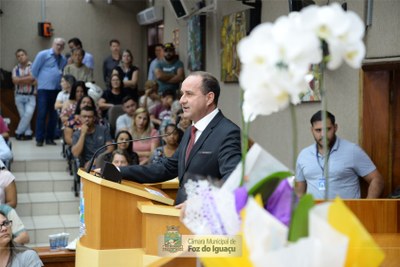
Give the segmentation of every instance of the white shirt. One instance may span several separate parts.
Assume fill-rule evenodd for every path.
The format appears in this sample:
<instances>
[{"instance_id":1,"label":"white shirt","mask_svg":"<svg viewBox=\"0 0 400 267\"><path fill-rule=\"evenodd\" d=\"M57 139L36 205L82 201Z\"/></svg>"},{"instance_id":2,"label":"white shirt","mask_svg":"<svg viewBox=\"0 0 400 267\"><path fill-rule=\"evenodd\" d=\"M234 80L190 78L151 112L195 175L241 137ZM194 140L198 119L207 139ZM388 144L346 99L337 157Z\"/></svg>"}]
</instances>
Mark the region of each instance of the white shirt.
<instances>
[{"instance_id":1,"label":"white shirt","mask_svg":"<svg viewBox=\"0 0 400 267\"><path fill-rule=\"evenodd\" d=\"M218 114L219 110L217 107L216 109L201 119L196 123L192 125L193 127L194 125L197 130L196 133L195 143L197 141L202 133L215 116Z\"/></svg>"}]
</instances>

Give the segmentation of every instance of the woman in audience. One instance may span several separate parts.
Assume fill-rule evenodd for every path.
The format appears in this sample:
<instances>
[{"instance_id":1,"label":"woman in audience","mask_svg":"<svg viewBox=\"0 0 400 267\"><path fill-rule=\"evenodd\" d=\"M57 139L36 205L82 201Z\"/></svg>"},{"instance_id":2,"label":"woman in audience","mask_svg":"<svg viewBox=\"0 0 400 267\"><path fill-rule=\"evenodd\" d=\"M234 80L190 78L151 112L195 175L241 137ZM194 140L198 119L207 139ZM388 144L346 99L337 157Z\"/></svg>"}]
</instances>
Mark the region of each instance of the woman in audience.
<instances>
[{"instance_id":1,"label":"woman in audience","mask_svg":"<svg viewBox=\"0 0 400 267\"><path fill-rule=\"evenodd\" d=\"M115 105L119 105L122 104L123 98L129 94L125 88L122 88L123 81L119 75L114 73L111 77L111 90L105 90L103 93L102 97L99 99L98 104L99 107L102 111L102 117L105 118L107 117L107 110Z\"/></svg>"},{"instance_id":2,"label":"woman in audience","mask_svg":"<svg viewBox=\"0 0 400 267\"><path fill-rule=\"evenodd\" d=\"M169 134L169 135L163 138L165 144L162 146L156 148L154 152L150 161L151 163L155 163L163 161L162 160L162 159L171 157L174 154L178 147L180 143L183 133L179 128L177 128L175 124L168 124L165 128L165 134Z\"/></svg>"},{"instance_id":3,"label":"woman in audience","mask_svg":"<svg viewBox=\"0 0 400 267\"><path fill-rule=\"evenodd\" d=\"M119 65L115 67L112 73L113 74L118 74L123 81L123 86L121 87L128 89L129 94L133 97L136 102L138 102L138 88L137 90L138 83L138 79L139 71L138 67L134 66L133 63L133 56L130 50L126 49L127 50L124 50L122 54L122 58Z\"/></svg>"},{"instance_id":4,"label":"woman in audience","mask_svg":"<svg viewBox=\"0 0 400 267\"><path fill-rule=\"evenodd\" d=\"M148 110L150 114L151 113L153 112L155 108L160 103L160 98L158 94L158 86L157 82L151 80L147 80L144 86L145 88L145 93L142 97L141 95L139 102L139 106L144 108Z\"/></svg>"},{"instance_id":5,"label":"woman in audience","mask_svg":"<svg viewBox=\"0 0 400 267\"><path fill-rule=\"evenodd\" d=\"M129 165L134 164L139 164L139 157L137 153L133 152L133 142L129 142L125 143L119 144L114 147L115 150L112 152L99 155L96 161L96 168L103 168L104 164L105 161L110 162L112 162L112 158L113 152L118 151L125 154L127 156L127 160L129 164ZM133 140L131 135L128 131L124 130L123 130L119 132L118 131L116 138L116 142L124 142L129 140Z\"/></svg>"},{"instance_id":6,"label":"woman in audience","mask_svg":"<svg viewBox=\"0 0 400 267\"><path fill-rule=\"evenodd\" d=\"M55 110L61 110L61 107L62 109L64 103L69 99L69 96L71 89L76 81L74 77L72 75L66 74L67 75L63 75L61 79L61 86L62 90L58 93L55 104L54 106Z\"/></svg>"},{"instance_id":7,"label":"woman in audience","mask_svg":"<svg viewBox=\"0 0 400 267\"><path fill-rule=\"evenodd\" d=\"M0 204L0 212L2 212L7 218L7 219L12 221L13 222L11 228L13 241L16 243L21 244L25 244L29 243L30 239L29 235L23 223L17 213L15 209L10 206L6 204Z\"/></svg>"},{"instance_id":8,"label":"woman in audience","mask_svg":"<svg viewBox=\"0 0 400 267\"><path fill-rule=\"evenodd\" d=\"M17 194L15 181L15 177L11 172L6 169L4 164L0 159L0 204L6 204L12 207L12 208L16 208L17 204Z\"/></svg>"},{"instance_id":9,"label":"woman in audience","mask_svg":"<svg viewBox=\"0 0 400 267\"><path fill-rule=\"evenodd\" d=\"M157 130L152 127L150 121L150 116L148 111L144 108L140 108L136 110L134 116L133 123L131 132L133 139L138 139L150 137L156 137L158 134ZM155 149L159 144L159 138L153 138L147 140L137 141L133 143L133 149L139 156L139 164L144 165L148 163L151 155Z\"/></svg>"},{"instance_id":10,"label":"woman in audience","mask_svg":"<svg viewBox=\"0 0 400 267\"><path fill-rule=\"evenodd\" d=\"M77 81L72 87L70 93L68 101L65 102L61 111L61 113L60 118L64 126L67 122L71 115L75 114L76 107L78 102L83 96L87 96L88 90L89 89L85 86L85 82L81 81Z\"/></svg>"},{"instance_id":11,"label":"woman in audience","mask_svg":"<svg viewBox=\"0 0 400 267\"><path fill-rule=\"evenodd\" d=\"M21 267L39 267L44 265L35 251L24 246L19 245L13 242L12 237L12 232L11 227L13 222L7 218L3 212L0 212L0 266Z\"/></svg>"}]
</instances>

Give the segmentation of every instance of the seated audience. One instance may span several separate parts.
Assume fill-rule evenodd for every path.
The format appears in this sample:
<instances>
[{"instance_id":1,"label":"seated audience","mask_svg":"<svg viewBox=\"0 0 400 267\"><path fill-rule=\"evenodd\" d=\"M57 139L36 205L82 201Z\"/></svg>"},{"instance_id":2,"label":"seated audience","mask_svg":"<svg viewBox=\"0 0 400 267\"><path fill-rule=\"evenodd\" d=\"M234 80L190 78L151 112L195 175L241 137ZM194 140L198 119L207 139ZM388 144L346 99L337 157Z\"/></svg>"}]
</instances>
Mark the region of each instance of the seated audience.
<instances>
[{"instance_id":1,"label":"seated audience","mask_svg":"<svg viewBox=\"0 0 400 267\"><path fill-rule=\"evenodd\" d=\"M172 104L174 101L175 92L168 90L163 92L161 99L161 103L157 105L153 111L150 116L151 120L151 121L157 129L158 129L160 133L164 133L164 129L167 124L171 123L171 119L172 115L171 108Z\"/></svg>"},{"instance_id":2,"label":"seated audience","mask_svg":"<svg viewBox=\"0 0 400 267\"><path fill-rule=\"evenodd\" d=\"M0 207L0 214L6 217L9 220L13 222L9 225L11 226L12 241L19 244L25 244L29 243L30 238L28 233L23 223L20 218L16 212L13 208L6 204L1 204ZM0 223L2 223L2 218L0 218ZM0 229L1 232L3 232L3 229Z\"/></svg>"},{"instance_id":3,"label":"seated audience","mask_svg":"<svg viewBox=\"0 0 400 267\"><path fill-rule=\"evenodd\" d=\"M122 130L129 130L132 126L133 121L133 117L137 107L137 105L133 98L130 96L126 96L123 100L122 106L125 113L119 116L116 121L116 132L118 132Z\"/></svg>"},{"instance_id":4,"label":"seated audience","mask_svg":"<svg viewBox=\"0 0 400 267\"><path fill-rule=\"evenodd\" d=\"M123 98L128 95L127 89L121 88L122 84L122 80L118 74L112 74L111 77L111 89L109 90L105 90L103 93L102 97L99 99L98 104L99 107L102 111L102 117L105 118L107 117L107 113L108 109L115 105L117 105L122 104Z\"/></svg>"},{"instance_id":5,"label":"seated audience","mask_svg":"<svg viewBox=\"0 0 400 267\"><path fill-rule=\"evenodd\" d=\"M138 81L139 71L138 67L134 66L133 63L133 56L130 50L127 49L122 52L122 58L118 66L115 67L112 73L113 74L118 74L122 80L123 82L122 88L128 89L129 95L133 97L136 103L137 101L138 103Z\"/></svg>"},{"instance_id":6,"label":"seated audience","mask_svg":"<svg viewBox=\"0 0 400 267\"><path fill-rule=\"evenodd\" d=\"M93 71L82 62L85 55L85 51L81 48L75 48L72 53L73 63L68 65L64 68L64 75L68 74L74 76L76 80L80 80L86 82L92 82L93 80Z\"/></svg>"},{"instance_id":7,"label":"seated audience","mask_svg":"<svg viewBox=\"0 0 400 267\"><path fill-rule=\"evenodd\" d=\"M5 163L10 162L13 158L13 154L9 146L6 141L3 137L4 136L0 135L0 160L1 160Z\"/></svg>"},{"instance_id":8,"label":"seated audience","mask_svg":"<svg viewBox=\"0 0 400 267\"><path fill-rule=\"evenodd\" d=\"M7 142L9 138L9 129L7 124L4 120L4 119L0 114L0 134Z\"/></svg>"},{"instance_id":9,"label":"seated audience","mask_svg":"<svg viewBox=\"0 0 400 267\"><path fill-rule=\"evenodd\" d=\"M132 135L133 139L137 139L151 137L158 137L158 131L152 127L150 121L150 116L147 110L142 108L138 108L135 112L133 123L131 130ZM139 164L144 165L148 163L150 157L155 149L159 144L159 138L153 138L147 140L137 141L133 143L133 149L139 156Z\"/></svg>"},{"instance_id":10,"label":"seated audience","mask_svg":"<svg viewBox=\"0 0 400 267\"><path fill-rule=\"evenodd\" d=\"M153 112L155 107L160 103L160 98L158 94L158 84L154 81L149 81L151 80L145 82L145 93L142 97L141 95L139 102L139 106L144 108L148 110L151 114Z\"/></svg>"},{"instance_id":11,"label":"seated audience","mask_svg":"<svg viewBox=\"0 0 400 267\"><path fill-rule=\"evenodd\" d=\"M17 194L15 180L15 176L9 171L4 167L6 167L4 163L0 159L0 204L6 204L14 208L16 208L17 204Z\"/></svg>"},{"instance_id":12,"label":"seated audience","mask_svg":"<svg viewBox=\"0 0 400 267\"><path fill-rule=\"evenodd\" d=\"M176 116L174 120L175 123L179 116L179 119L178 128L185 132L188 127L192 125L192 121L188 118L185 118L183 115L183 111L181 108L176 114Z\"/></svg>"},{"instance_id":13,"label":"seated audience","mask_svg":"<svg viewBox=\"0 0 400 267\"><path fill-rule=\"evenodd\" d=\"M72 87L76 81L76 80L72 75L66 74L68 75L63 75L61 79L61 87L62 89L57 95L56 101L54 107L57 110L61 110L63 106L64 103L69 99L69 95Z\"/></svg>"},{"instance_id":14,"label":"seated audience","mask_svg":"<svg viewBox=\"0 0 400 267\"><path fill-rule=\"evenodd\" d=\"M80 111L80 120L82 124L79 130L73 133L72 149L71 150L74 157L80 159L80 165L85 166L92 157L96 151L99 147L107 144L111 144L112 140L108 127L102 125L96 124L96 111L94 107L84 106ZM111 152L112 148L111 146L107 148L107 151Z\"/></svg>"},{"instance_id":15,"label":"seated audience","mask_svg":"<svg viewBox=\"0 0 400 267\"><path fill-rule=\"evenodd\" d=\"M89 96L83 96L78 102L76 106L75 113L70 116L67 121L64 128L64 140L66 144L71 145L72 145L72 138L73 132L79 129L81 129L80 128L82 124L80 118L80 113L81 109L85 106L95 107L95 103L93 99Z\"/></svg>"},{"instance_id":16,"label":"seated audience","mask_svg":"<svg viewBox=\"0 0 400 267\"><path fill-rule=\"evenodd\" d=\"M128 143L124 143L116 145L113 149L116 149L112 152L110 152L104 153L97 157L96 162L96 168L103 168L104 164L104 162L112 162L112 154L116 151L124 152L130 165L135 164L139 164L139 157L137 153L133 152L133 142L126 142ZM118 133L116 137L115 142L123 142L125 141L132 140L132 136L131 135L128 131L124 130L123 130L119 132Z\"/></svg>"},{"instance_id":17,"label":"seated audience","mask_svg":"<svg viewBox=\"0 0 400 267\"><path fill-rule=\"evenodd\" d=\"M165 128L165 134L169 134L168 136L164 137L163 136L164 145L161 146L156 148L150 160L151 163L156 163L161 161L165 158L169 158L174 154L178 147L180 143L183 133L179 128L177 128L175 124L168 124Z\"/></svg>"},{"instance_id":18,"label":"seated audience","mask_svg":"<svg viewBox=\"0 0 400 267\"><path fill-rule=\"evenodd\" d=\"M39 267L44 265L35 251L27 247L17 244L13 239L12 232L11 228L14 223L12 220L8 219L4 213L0 211L0 233L1 231L0 240L0 266L21 267Z\"/></svg>"},{"instance_id":19,"label":"seated audience","mask_svg":"<svg viewBox=\"0 0 400 267\"><path fill-rule=\"evenodd\" d=\"M60 118L64 126L65 125L66 125L70 116L74 114L76 109L76 106L78 102L83 96L87 96L88 90L88 89L83 81L77 81L72 87L70 92L69 99L64 103L61 111Z\"/></svg>"},{"instance_id":20,"label":"seated audience","mask_svg":"<svg viewBox=\"0 0 400 267\"><path fill-rule=\"evenodd\" d=\"M114 166L118 167L132 165L132 163L130 160L129 156L126 151L124 151L116 150L112 152L111 162Z\"/></svg>"}]
</instances>

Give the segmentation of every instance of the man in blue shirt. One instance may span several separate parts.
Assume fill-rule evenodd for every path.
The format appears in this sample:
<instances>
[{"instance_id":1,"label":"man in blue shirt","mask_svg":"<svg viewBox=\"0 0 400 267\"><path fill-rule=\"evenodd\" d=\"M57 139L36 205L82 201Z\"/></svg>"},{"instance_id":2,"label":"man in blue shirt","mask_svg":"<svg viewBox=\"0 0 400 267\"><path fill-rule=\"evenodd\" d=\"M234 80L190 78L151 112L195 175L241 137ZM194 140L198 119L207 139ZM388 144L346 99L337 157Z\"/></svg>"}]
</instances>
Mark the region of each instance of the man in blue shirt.
<instances>
[{"instance_id":1,"label":"man in blue shirt","mask_svg":"<svg viewBox=\"0 0 400 267\"><path fill-rule=\"evenodd\" d=\"M55 38L50 49L43 50L38 53L32 65L32 75L37 79L37 89L38 93L37 104L36 140L36 146L43 146L44 139L48 145L57 145L54 141L55 132L57 121L57 113L54 108L55 101L58 93L61 88L60 83L63 70L67 62L66 58L61 54L64 49L65 41L63 38ZM46 123L46 117L48 117L47 122L47 126Z\"/></svg>"},{"instance_id":2,"label":"man in blue shirt","mask_svg":"<svg viewBox=\"0 0 400 267\"><path fill-rule=\"evenodd\" d=\"M323 140L324 133L322 122L322 112L319 111L311 117L311 130L316 143L302 150L297 159L296 172L296 190L300 196L306 192L312 194L314 198L321 199L325 197L325 190L328 190L328 198L331 199L339 196L346 199L353 198L360 198L360 192L359 177L362 177L369 185L367 198L377 198L381 195L384 185L384 181L381 175L367 154L357 145L346 140L336 137L337 126L334 115L327 111L327 127L326 134L329 148L328 153L328 186L324 176L324 158L326 155L324 151Z\"/></svg>"}]
</instances>

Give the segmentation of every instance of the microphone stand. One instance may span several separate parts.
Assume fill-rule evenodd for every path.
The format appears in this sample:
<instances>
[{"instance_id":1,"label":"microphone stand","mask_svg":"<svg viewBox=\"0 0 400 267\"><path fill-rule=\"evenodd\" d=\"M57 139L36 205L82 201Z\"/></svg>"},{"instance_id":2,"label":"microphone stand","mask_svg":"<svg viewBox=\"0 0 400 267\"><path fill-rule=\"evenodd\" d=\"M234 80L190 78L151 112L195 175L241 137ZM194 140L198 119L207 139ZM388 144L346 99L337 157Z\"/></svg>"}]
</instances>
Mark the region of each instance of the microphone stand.
<instances>
[{"instance_id":1,"label":"microphone stand","mask_svg":"<svg viewBox=\"0 0 400 267\"><path fill-rule=\"evenodd\" d=\"M119 142L115 142L108 144L102 146L96 150L92 157L86 170L89 174L94 164L94 161L99 153L101 151L106 148L110 146L115 145L121 144L134 142L139 141L143 141L158 138L166 137L172 134L175 131L169 132L171 133L155 136L146 137L138 139L133 139L125 141Z\"/></svg>"},{"instance_id":2,"label":"microphone stand","mask_svg":"<svg viewBox=\"0 0 400 267\"><path fill-rule=\"evenodd\" d=\"M174 130L169 133L161 135L155 136L151 136L138 139L133 139L125 141L119 142L115 142L108 144L102 146L96 150L92 157L86 170L87 173L90 173L94 163L94 161L100 151L112 145L115 145L127 143L139 141L143 141L151 139L166 137L170 135L175 132L178 128L179 123L181 118L178 116L175 123L176 127L175 130Z\"/></svg>"}]
</instances>

